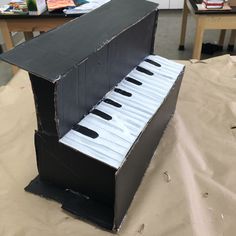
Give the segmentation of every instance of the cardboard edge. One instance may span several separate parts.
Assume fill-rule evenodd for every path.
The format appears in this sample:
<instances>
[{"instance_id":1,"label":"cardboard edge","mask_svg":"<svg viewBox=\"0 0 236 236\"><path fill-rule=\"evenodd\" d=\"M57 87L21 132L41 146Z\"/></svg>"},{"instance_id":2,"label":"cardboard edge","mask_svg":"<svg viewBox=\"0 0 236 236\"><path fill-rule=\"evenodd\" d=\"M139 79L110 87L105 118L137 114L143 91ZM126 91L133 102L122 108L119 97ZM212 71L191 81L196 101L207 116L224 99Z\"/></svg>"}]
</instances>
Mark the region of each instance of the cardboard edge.
<instances>
[{"instance_id":1,"label":"cardboard edge","mask_svg":"<svg viewBox=\"0 0 236 236\"><path fill-rule=\"evenodd\" d=\"M74 217L75 217L87 223L92 224L99 228L109 230L107 231L112 231L113 222L112 217L113 212L111 208L92 200L85 196L77 192L74 192L67 189L57 187L57 186L41 181L39 176L38 176L30 182L24 189L27 192L49 200L53 200L61 204L61 208L65 211L65 214L72 213Z\"/></svg>"}]
</instances>

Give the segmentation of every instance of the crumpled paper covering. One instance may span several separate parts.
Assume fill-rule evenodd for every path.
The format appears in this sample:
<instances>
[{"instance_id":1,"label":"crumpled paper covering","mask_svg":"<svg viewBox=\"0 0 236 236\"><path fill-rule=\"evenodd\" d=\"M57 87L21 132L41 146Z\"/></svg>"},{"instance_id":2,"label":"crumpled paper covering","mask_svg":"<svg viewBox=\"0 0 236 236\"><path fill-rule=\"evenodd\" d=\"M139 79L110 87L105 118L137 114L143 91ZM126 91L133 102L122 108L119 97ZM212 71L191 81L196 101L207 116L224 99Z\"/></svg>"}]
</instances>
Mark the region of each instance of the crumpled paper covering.
<instances>
[{"instance_id":1,"label":"crumpled paper covering","mask_svg":"<svg viewBox=\"0 0 236 236\"><path fill-rule=\"evenodd\" d=\"M234 236L236 231L236 63L227 55L204 61L188 63L179 98L176 112L167 129L134 199L119 233L122 236L136 235L157 236L221 236ZM59 203L25 192L24 188L37 174L33 137L36 123L33 98L30 83L26 72L20 70L13 80L6 87L0 87L0 236L7 236L95 236L106 236L114 234L102 230L93 225L77 219L61 209Z\"/></svg>"}]
</instances>

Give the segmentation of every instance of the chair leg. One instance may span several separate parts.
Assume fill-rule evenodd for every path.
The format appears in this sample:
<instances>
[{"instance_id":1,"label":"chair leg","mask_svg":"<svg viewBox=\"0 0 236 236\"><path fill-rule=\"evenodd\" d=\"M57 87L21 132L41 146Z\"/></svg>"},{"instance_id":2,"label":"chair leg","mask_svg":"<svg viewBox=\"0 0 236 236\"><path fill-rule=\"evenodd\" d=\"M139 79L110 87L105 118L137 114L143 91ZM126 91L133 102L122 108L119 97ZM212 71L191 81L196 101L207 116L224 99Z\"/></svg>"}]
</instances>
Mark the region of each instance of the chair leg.
<instances>
[{"instance_id":1,"label":"chair leg","mask_svg":"<svg viewBox=\"0 0 236 236\"><path fill-rule=\"evenodd\" d=\"M201 55L202 45L204 33L204 27L205 23L204 22L204 18L203 18L199 16L198 15L197 20L196 31L195 38L193 54L192 58L195 59L199 60L201 59Z\"/></svg>"},{"instance_id":2,"label":"chair leg","mask_svg":"<svg viewBox=\"0 0 236 236\"><path fill-rule=\"evenodd\" d=\"M188 8L186 1L187 0L184 0L184 6L183 10L182 23L181 32L180 39L179 50L184 50L185 39L186 35L187 21L189 11Z\"/></svg>"},{"instance_id":3,"label":"chair leg","mask_svg":"<svg viewBox=\"0 0 236 236\"><path fill-rule=\"evenodd\" d=\"M24 32L24 36L26 41L27 41L33 38L34 36L33 37L33 32Z\"/></svg>"},{"instance_id":4,"label":"chair leg","mask_svg":"<svg viewBox=\"0 0 236 236\"><path fill-rule=\"evenodd\" d=\"M223 50L224 42L225 40L226 30L221 30L219 39L218 43L220 51L221 50Z\"/></svg>"}]
</instances>

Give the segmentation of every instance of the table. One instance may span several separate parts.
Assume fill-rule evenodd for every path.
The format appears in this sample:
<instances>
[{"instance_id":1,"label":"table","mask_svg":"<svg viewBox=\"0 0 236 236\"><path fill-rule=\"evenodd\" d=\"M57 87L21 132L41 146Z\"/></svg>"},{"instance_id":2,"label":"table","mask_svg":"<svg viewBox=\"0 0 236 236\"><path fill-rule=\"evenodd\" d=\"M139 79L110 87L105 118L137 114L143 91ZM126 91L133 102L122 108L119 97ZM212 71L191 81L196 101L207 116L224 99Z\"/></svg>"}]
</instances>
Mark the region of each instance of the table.
<instances>
[{"instance_id":1,"label":"table","mask_svg":"<svg viewBox=\"0 0 236 236\"><path fill-rule=\"evenodd\" d=\"M45 32L57 27L79 16L81 16L81 14L73 15L66 15L63 13L52 13L46 12L41 15L37 16L23 15L8 15L0 14L0 28L2 32L3 38L4 41L6 46L6 50L10 50L14 47L13 42L11 36L11 32L24 32L25 39L28 40L32 38L33 37L33 33L34 31ZM16 67L13 67L13 74L17 71Z\"/></svg>"},{"instance_id":2,"label":"table","mask_svg":"<svg viewBox=\"0 0 236 236\"><path fill-rule=\"evenodd\" d=\"M202 43L203 41L204 31L210 29L222 29L219 40L219 45L223 46L226 29L233 30L230 38L229 49L232 49L233 47L236 36L236 8L232 8L232 10L224 10L218 11L220 10L202 11L198 10L196 5L199 0L185 0L184 5L182 23L182 27L181 32L179 49L184 50L185 39L187 23L187 19L189 12L195 17L196 21L196 29L194 46L192 59L200 59L201 55Z\"/></svg>"}]
</instances>

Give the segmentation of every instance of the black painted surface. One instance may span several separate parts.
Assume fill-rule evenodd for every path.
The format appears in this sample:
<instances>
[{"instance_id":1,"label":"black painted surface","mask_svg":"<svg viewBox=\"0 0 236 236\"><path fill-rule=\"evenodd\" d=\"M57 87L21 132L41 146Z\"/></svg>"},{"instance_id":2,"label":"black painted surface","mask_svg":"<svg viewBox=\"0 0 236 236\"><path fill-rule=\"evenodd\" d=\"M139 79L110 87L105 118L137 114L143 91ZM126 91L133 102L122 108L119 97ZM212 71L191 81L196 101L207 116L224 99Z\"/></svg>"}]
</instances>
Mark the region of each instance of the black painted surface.
<instances>
[{"instance_id":1,"label":"black painted surface","mask_svg":"<svg viewBox=\"0 0 236 236\"><path fill-rule=\"evenodd\" d=\"M102 203L108 206L114 206L115 190L115 175L116 169L88 156L65 145L58 142L56 138L37 132L35 133L35 142L37 157L37 161L40 179L43 181L47 182L64 189L71 189L84 195L85 195L94 200Z\"/></svg>"},{"instance_id":2,"label":"black painted surface","mask_svg":"<svg viewBox=\"0 0 236 236\"><path fill-rule=\"evenodd\" d=\"M95 53L107 44L124 31L136 24L152 12L156 11L157 5L153 3L141 0L114 0L109 3L87 14L49 32L42 34L41 36L22 44L0 56L0 58L8 62L16 65L30 72L46 79L50 81L55 82L60 76L65 74L89 56ZM135 40L133 43L136 44Z\"/></svg>"},{"instance_id":3,"label":"black painted surface","mask_svg":"<svg viewBox=\"0 0 236 236\"><path fill-rule=\"evenodd\" d=\"M122 33L109 43L104 45L99 51L90 55L82 62L75 65L65 74L58 77L58 80L52 82L31 74L32 82L35 98L36 107L39 106L38 111L38 120L40 131L60 138L65 134L77 123L102 99L105 94L119 82L138 64L148 55L152 49L152 38L154 33L157 11L152 12L143 19L141 19L129 29L124 29ZM63 61L59 61L58 68L68 62L66 56ZM38 68L43 66L45 61L38 61ZM55 68L48 65L48 70L54 71ZM15 54L20 53L16 51Z\"/></svg>"},{"instance_id":4,"label":"black painted surface","mask_svg":"<svg viewBox=\"0 0 236 236\"><path fill-rule=\"evenodd\" d=\"M113 221L114 215L113 208L105 205L86 197L78 192L72 192L72 191L57 187L56 185L45 182L40 180L39 175L33 180L29 184L25 189L26 191L46 198L47 199L51 199L56 201L62 204L62 208L67 211L81 218L86 219L91 222L105 229L112 230L113 226Z\"/></svg>"},{"instance_id":5,"label":"black painted surface","mask_svg":"<svg viewBox=\"0 0 236 236\"><path fill-rule=\"evenodd\" d=\"M59 80L56 84L57 91L55 95L56 99L55 100L56 114L56 119L58 122L58 132L57 137L61 137L72 128L75 124L79 122L88 111L92 107L87 107L86 100L87 95L86 86L86 64L82 64L79 66L74 68Z\"/></svg>"},{"instance_id":6,"label":"black painted surface","mask_svg":"<svg viewBox=\"0 0 236 236\"><path fill-rule=\"evenodd\" d=\"M57 125L55 117L55 106L54 102L55 90L55 85L46 80L44 80L32 74L29 74L31 82L31 84L34 96L36 112L38 128L39 131L43 133L53 135L53 136L57 136Z\"/></svg>"},{"instance_id":7,"label":"black painted surface","mask_svg":"<svg viewBox=\"0 0 236 236\"><path fill-rule=\"evenodd\" d=\"M139 185L142 179L152 157L160 140L169 121L174 113L178 95L180 87L182 80L183 72L173 86L168 96L152 119L138 139L137 139L130 152L127 156L126 161L118 171L116 175L116 191L115 216L115 228L119 228L130 204Z\"/></svg>"}]
</instances>

